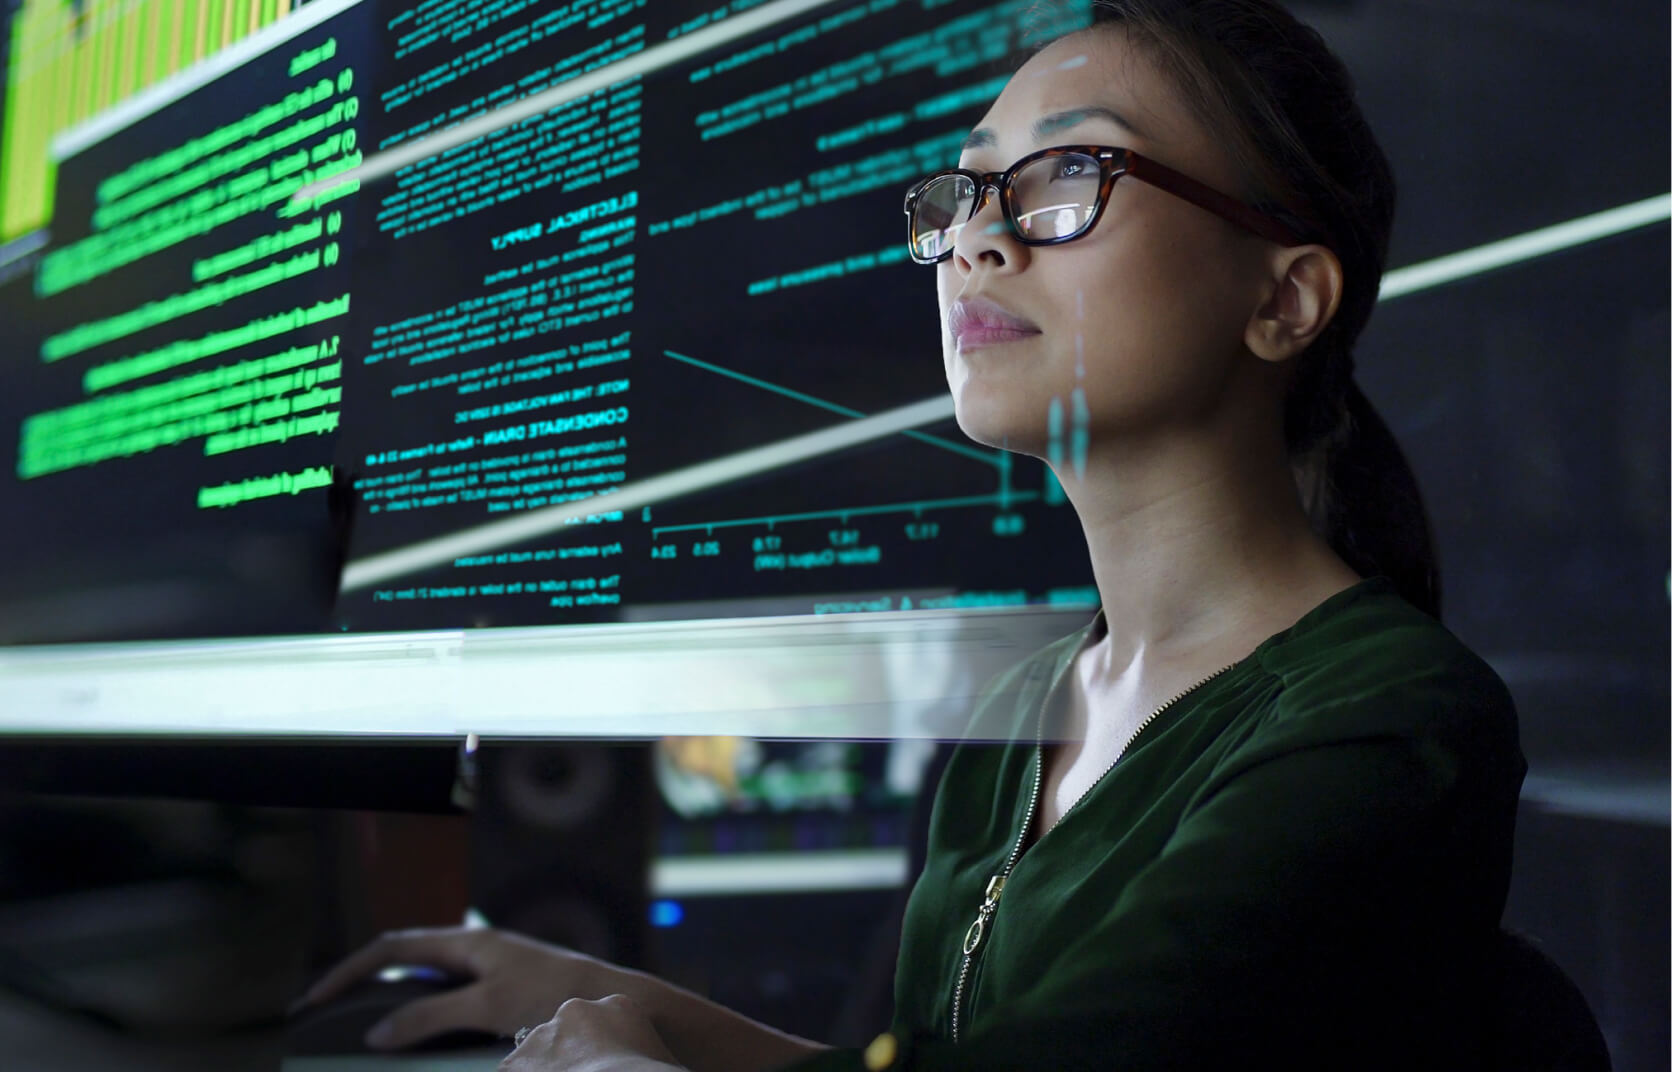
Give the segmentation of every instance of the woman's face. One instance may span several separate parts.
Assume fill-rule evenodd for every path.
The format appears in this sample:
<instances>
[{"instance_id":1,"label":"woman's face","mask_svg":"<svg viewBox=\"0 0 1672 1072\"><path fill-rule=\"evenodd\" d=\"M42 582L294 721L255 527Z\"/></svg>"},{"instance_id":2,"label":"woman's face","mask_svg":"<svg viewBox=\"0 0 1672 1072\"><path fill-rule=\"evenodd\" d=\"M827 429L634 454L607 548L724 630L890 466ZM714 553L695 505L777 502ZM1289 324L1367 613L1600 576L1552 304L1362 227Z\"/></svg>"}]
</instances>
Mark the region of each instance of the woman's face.
<instances>
[{"instance_id":1,"label":"woman's face","mask_svg":"<svg viewBox=\"0 0 1672 1072\"><path fill-rule=\"evenodd\" d=\"M1254 361L1241 341L1249 318L1260 305L1265 243L1201 208L1133 178L1121 178L1091 233L1056 247L1024 247L1008 232L996 195L959 234L952 256L937 267L945 364L960 426L973 440L1045 457L1052 453L1050 411L1057 409L1065 458L1071 436L1098 452L1125 442L1136 445L1206 420L1236 401L1247 379L1236 375L1239 366ZM1083 144L1128 147L1234 196L1240 188L1230 158L1190 114L1167 78L1118 31L1097 30L1061 39L1035 56L1014 76L966 144L959 166L980 171L1001 172L1025 154L1054 145ZM1023 322L1022 333L1004 330L1005 316Z\"/></svg>"}]
</instances>

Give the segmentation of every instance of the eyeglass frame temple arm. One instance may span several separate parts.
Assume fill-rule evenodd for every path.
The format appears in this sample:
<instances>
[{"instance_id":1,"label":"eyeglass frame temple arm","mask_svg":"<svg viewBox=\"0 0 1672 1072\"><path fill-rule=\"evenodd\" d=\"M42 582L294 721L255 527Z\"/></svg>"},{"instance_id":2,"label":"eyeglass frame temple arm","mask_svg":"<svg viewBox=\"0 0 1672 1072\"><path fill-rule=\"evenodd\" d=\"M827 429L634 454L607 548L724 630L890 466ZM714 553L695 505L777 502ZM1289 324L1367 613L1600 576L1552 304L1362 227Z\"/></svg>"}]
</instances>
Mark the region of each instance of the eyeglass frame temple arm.
<instances>
[{"instance_id":1,"label":"eyeglass frame temple arm","mask_svg":"<svg viewBox=\"0 0 1672 1072\"><path fill-rule=\"evenodd\" d=\"M1259 236L1287 247L1307 244L1302 238L1282 222L1165 165L1127 149L1124 162L1112 177L1111 182L1125 174L1170 192L1246 229Z\"/></svg>"}]
</instances>

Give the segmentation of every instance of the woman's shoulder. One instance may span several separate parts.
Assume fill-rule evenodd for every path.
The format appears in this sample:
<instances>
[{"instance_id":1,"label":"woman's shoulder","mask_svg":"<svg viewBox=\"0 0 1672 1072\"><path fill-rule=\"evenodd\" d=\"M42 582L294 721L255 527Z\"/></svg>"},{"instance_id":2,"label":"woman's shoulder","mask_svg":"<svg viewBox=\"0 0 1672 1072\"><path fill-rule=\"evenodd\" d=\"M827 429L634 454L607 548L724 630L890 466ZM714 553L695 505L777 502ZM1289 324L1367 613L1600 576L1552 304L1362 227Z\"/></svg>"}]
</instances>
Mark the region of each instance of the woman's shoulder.
<instances>
[{"instance_id":1,"label":"woman's shoulder","mask_svg":"<svg viewBox=\"0 0 1672 1072\"><path fill-rule=\"evenodd\" d=\"M1491 667L1439 621L1400 598L1387 580L1373 577L1340 593L1261 646L1255 656L1261 669L1279 680L1274 723L1318 720L1335 731L1416 732L1460 729L1515 740L1515 709L1507 687Z\"/></svg>"}]
</instances>

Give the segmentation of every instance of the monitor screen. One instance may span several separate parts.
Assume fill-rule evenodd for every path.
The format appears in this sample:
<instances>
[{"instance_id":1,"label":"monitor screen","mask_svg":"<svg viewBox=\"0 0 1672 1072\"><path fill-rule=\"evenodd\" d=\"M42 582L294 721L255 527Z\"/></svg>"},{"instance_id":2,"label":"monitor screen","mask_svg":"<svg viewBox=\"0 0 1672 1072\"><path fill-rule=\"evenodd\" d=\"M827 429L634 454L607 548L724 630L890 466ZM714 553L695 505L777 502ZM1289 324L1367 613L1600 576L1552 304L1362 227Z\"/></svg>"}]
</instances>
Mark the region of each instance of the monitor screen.
<instances>
[{"instance_id":1,"label":"monitor screen","mask_svg":"<svg viewBox=\"0 0 1672 1072\"><path fill-rule=\"evenodd\" d=\"M13 4L5 97L0 343L11 356L0 401L6 513L31 522L0 528L0 639L14 646L12 683L25 729L518 732L550 719L550 702L525 702L566 651L592 652L567 680L566 709L596 733L622 712L699 718L740 710L871 711L847 731L891 732L899 720L878 708L903 660L964 658L953 695L1081 621L1094 597L1078 524L1046 465L968 441L950 419L932 273L907 257L902 195L916 176L955 163L961 142L1026 50L1085 20L1089 4L784 1L713 6L616 1L476 4L318 0L303 4ZM820 616L885 611L916 615L906 629L835 641ZM65 721L63 682L76 677L103 714ZM1062 399L1062 450L1074 450L1073 401ZM374 177L359 169L406 149L407 162ZM748 720L698 730L784 732ZM643 677L647 646L674 662ZM375 576L357 568L417 553Z\"/></svg>"},{"instance_id":2,"label":"monitor screen","mask_svg":"<svg viewBox=\"0 0 1672 1072\"><path fill-rule=\"evenodd\" d=\"M365 559L946 395L932 273L908 261L900 202L912 179L952 162L1017 55L1084 17L1084 4L1034 14L1032 2L735 4L714 9L632 2L413 5L317 0L286 14L258 3L228 24L206 3L194 29L32 2L16 11L8 88L6 240L33 242L0 287L9 369L7 511L51 522L7 529L3 554L9 642L548 625L1084 601L1089 577L1076 523L1043 464L969 442L950 421L950 410L811 459L765 457L730 480L626 510L599 508L542 533L336 591L340 559ZM298 200L297 189L706 29L712 43L402 166ZM712 35L770 7L763 29ZM68 84L77 112L45 107ZM187 65L205 37L230 43Z\"/></svg>"}]
</instances>

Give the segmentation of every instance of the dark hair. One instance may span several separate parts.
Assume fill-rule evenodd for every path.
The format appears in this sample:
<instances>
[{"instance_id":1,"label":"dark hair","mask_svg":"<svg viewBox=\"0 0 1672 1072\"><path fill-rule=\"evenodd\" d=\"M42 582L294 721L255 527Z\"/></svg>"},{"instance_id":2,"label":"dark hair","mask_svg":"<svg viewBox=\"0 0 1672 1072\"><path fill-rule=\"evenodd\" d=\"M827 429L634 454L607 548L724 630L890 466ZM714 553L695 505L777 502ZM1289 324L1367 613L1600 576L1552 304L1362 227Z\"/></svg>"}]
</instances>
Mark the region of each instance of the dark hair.
<instances>
[{"instance_id":1,"label":"dark hair","mask_svg":"<svg viewBox=\"0 0 1672 1072\"><path fill-rule=\"evenodd\" d=\"M1388 576L1403 597L1438 618L1440 594L1432 537L1414 475L1390 431L1353 382L1353 346L1376 304L1397 197L1390 165L1357 104L1352 77L1317 32L1271 0L1095 0L1092 28L1119 27L1176 82L1193 114L1226 143L1242 176L1243 198L1335 252L1344 269L1343 297L1334 319L1298 360L1285 406L1285 436L1303 503L1316 529L1345 561L1361 574Z\"/></svg>"}]
</instances>

